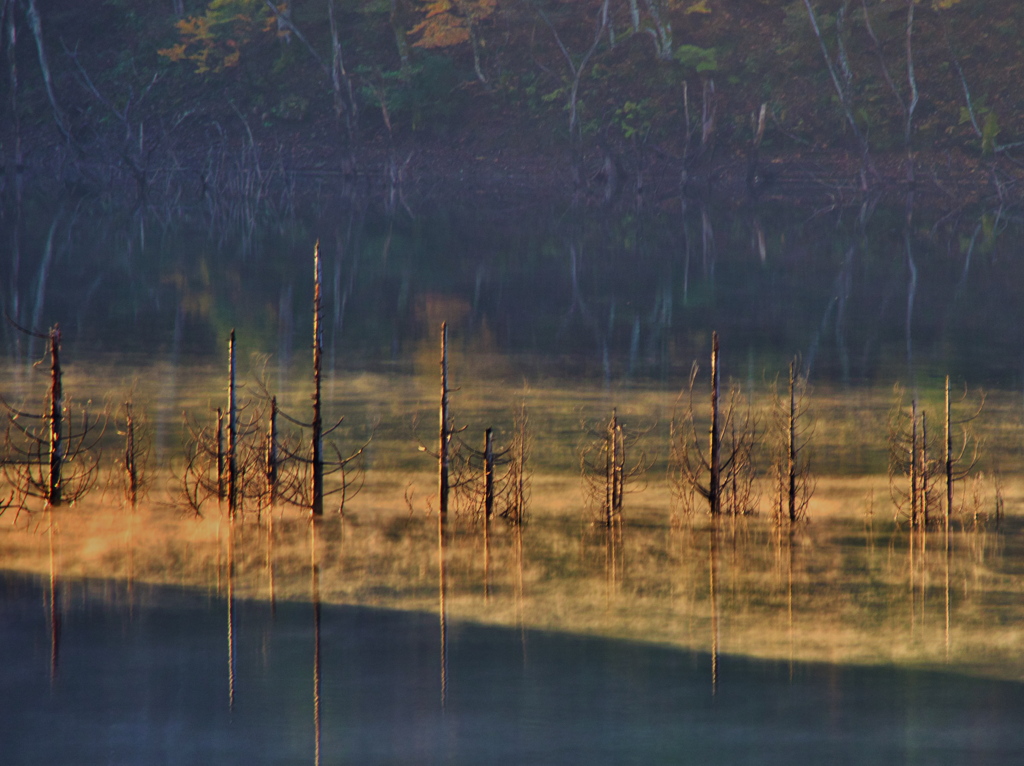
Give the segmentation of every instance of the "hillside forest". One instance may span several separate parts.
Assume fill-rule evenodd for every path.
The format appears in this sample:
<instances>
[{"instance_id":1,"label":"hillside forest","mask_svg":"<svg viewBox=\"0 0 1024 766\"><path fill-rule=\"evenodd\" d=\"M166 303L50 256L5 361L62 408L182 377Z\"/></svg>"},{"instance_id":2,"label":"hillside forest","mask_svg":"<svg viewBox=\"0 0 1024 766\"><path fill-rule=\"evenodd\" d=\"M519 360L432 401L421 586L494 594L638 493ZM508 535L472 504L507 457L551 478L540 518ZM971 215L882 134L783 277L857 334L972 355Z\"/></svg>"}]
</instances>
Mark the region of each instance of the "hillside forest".
<instances>
[{"instance_id":1,"label":"hillside forest","mask_svg":"<svg viewBox=\"0 0 1024 766\"><path fill-rule=\"evenodd\" d=\"M802 179L828 177L838 189L915 188L952 201L1018 194L1019 154L1024 148L1024 4L1012 0L295 0L1 0L0 127L6 188L33 188L107 193L125 201L181 195L183 177L202 190L213 183L215 157L232 157L233 167L275 168L304 177L361 178L395 187L413 176L537 188L554 185L607 204L622 191L687 187L750 194L782 187L799 193Z\"/></svg>"}]
</instances>

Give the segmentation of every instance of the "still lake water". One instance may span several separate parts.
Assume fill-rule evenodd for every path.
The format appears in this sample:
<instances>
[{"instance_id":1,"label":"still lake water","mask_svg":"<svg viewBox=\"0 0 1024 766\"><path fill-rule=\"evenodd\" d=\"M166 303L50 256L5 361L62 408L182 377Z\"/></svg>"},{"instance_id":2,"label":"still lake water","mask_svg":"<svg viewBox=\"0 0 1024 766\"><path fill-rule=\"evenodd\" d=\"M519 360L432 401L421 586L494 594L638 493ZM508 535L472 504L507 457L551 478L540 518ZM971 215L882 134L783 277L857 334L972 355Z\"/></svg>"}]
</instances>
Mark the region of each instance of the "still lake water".
<instances>
[{"instance_id":1,"label":"still lake water","mask_svg":"<svg viewBox=\"0 0 1024 766\"><path fill-rule=\"evenodd\" d=\"M72 585L64 592L58 656L54 662L44 584L7 575L0 580L0 656L6 658L0 680L3 704L0 728L4 764L304 764L469 764L1011 764L1024 752L1024 685L943 673L750 660L726 655L718 658L718 684L713 693L709 654L570 634L512 630L453 622L448 625L444 677L437 615L324 605L319 616L319 648L313 605L291 603L235 602L232 616L233 666L229 661L226 601L189 591L137 587L130 598L123 586L94 582ZM316 657L320 657L319 700L314 697Z\"/></svg>"},{"instance_id":2,"label":"still lake water","mask_svg":"<svg viewBox=\"0 0 1024 766\"><path fill-rule=\"evenodd\" d=\"M507 213L459 207L389 220L346 204L237 230L208 227L201 218L103 214L71 203L27 208L21 219L3 218L2 308L26 327L62 326L69 388L78 399L121 396L133 383L152 407L159 467L174 461L182 410L206 412L221 387L226 336L235 327L243 354L271 355L271 380L297 404L306 401L313 242L319 237L325 260L327 363L338 386L330 393L356 434L379 419L373 465L399 471L423 467L391 455L395 444L411 441L410 413L428 410L436 385L438 325L449 320L466 416L515 402L518 390L540 391L536 423L557 435L543 451L539 470L572 471L581 403L594 402L593 417L648 394L671 398L685 381L693 359L705 359L712 329L721 332L726 375L761 391L794 355L830 402L830 422L850 421L818 434L826 447L816 466L827 473L881 472L886 446L865 426L864 412L883 422L887 404L878 397L896 382L934 398L942 376L993 392L995 461L1006 471L1018 471L1024 364L1023 222L1008 211L971 211L952 216L918 210L908 227L903 209L852 210L678 208L648 215L584 216L565 211ZM488 627L454 619L449 625L444 688L437 614L323 605L320 620L320 754L322 763L1017 763L1024 753L1024 685L939 671L757 661L727 654L718 657L718 686L712 695L710 654L590 636ZM1 763L310 763L316 758L314 613L310 604L234 602L233 703L230 707L226 601L192 591L141 588L129 599L113 584L68 582L61 594L60 656L53 669L45 586L18 576L4 576L0 604ZM0 336L4 391L28 397L41 382L30 370L43 349L5 324ZM961 581L974 632L983 633L985 605L1020 594L1019 565L1000 561L990 602L970 590L991 564L981 556ZM1021 638L1002 625L1010 654ZM1019 499L1011 496L1006 511L1020 514ZM869 399L864 409L834 404Z\"/></svg>"}]
</instances>

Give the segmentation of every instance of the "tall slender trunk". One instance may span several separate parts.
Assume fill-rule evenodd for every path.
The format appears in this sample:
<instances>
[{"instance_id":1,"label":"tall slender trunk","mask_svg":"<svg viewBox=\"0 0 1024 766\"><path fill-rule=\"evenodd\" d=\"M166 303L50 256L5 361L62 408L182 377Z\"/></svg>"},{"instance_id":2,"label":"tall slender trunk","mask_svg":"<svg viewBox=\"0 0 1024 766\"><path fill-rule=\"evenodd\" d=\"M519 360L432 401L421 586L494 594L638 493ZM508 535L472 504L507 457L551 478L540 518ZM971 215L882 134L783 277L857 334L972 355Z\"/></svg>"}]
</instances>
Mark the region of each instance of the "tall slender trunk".
<instances>
[{"instance_id":1,"label":"tall slender trunk","mask_svg":"<svg viewBox=\"0 0 1024 766\"><path fill-rule=\"evenodd\" d=\"M322 516L324 511L323 505L324 485L323 440L321 389L322 371L322 331L321 327L322 311L322 272L319 239L314 249L314 291L313 314L313 375L314 379L313 408L313 415L311 423L311 468L310 507L312 516Z\"/></svg>"},{"instance_id":2,"label":"tall slender trunk","mask_svg":"<svg viewBox=\"0 0 1024 766\"><path fill-rule=\"evenodd\" d=\"M47 418L49 425L49 469L47 493L47 503L55 507L61 506L63 499L63 486L62 475L65 447L63 440L63 406L62 373L60 358L61 333L58 324L49 333L51 364L51 386Z\"/></svg>"},{"instance_id":3,"label":"tall slender trunk","mask_svg":"<svg viewBox=\"0 0 1024 766\"><path fill-rule=\"evenodd\" d=\"M921 492L920 490L921 523L923 528L927 529L929 522L928 500L929 486L929 472L927 438L927 425L926 412L922 411L921 416L921 435L919 447L920 479Z\"/></svg>"},{"instance_id":4,"label":"tall slender trunk","mask_svg":"<svg viewBox=\"0 0 1024 766\"><path fill-rule=\"evenodd\" d=\"M235 332L233 328L229 335L228 362L228 388L226 456L227 468L227 490L228 512L230 517L234 518L237 508L238 493L237 472L237 457L236 453L237 443L236 382Z\"/></svg>"},{"instance_id":5,"label":"tall slender trunk","mask_svg":"<svg viewBox=\"0 0 1024 766\"><path fill-rule=\"evenodd\" d=\"M139 480L137 458L134 411L130 400L125 403L125 442L124 465L127 481L127 494L130 505L134 508L137 504L139 488Z\"/></svg>"},{"instance_id":6,"label":"tall slender trunk","mask_svg":"<svg viewBox=\"0 0 1024 766\"><path fill-rule=\"evenodd\" d=\"M218 501L223 501L226 495L226 482L224 436L224 416L223 409L218 407L217 409L216 446L217 484L217 493Z\"/></svg>"},{"instance_id":7,"label":"tall slender trunk","mask_svg":"<svg viewBox=\"0 0 1024 766\"><path fill-rule=\"evenodd\" d=\"M712 516L717 516L721 510L721 444L719 414L719 339L716 331L712 336L711 371L711 422L709 432L709 456L710 470L708 496L710 512Z\"/></svg>"},{"instance_id":8,"label":"tall slender trunk","mask_svg":"<svg viewBox=\"0 0 1024 766\"><path fill-rule=\"evenodd\" d=\"M441 326L441 357L440 361L441 375L441 386L439 416L439 450L438 454L439 474L439 513L442 523L446 520L448 509L449 481L449 451L451 432L449 420L449 401L447 345L447 323L443 322Z\"/></svg>"},{"instance_id":9,"label":"tall slender trunk","mask_svg":"<svg viewBox=\"0 0 1024 766\"><path fill-rule=\"evenodd\" d=\"M910 463L911 527L917 527L919 518L918 473L918 428L917 405L916 399L913 399L911 409L911 426Z\"/></svg>"},{"instance_id":10,"label":"tall slender trunk","mask_svg":"<svg viewBox=\"0 0 1024 766\"><path fill-rule=\"evenodd\" d=\"M494 465L493 434L491 428L487 428L485 432L484 454L484 500L485 522L488 525L493 515L494 503Z\"/></svg>"},{"instance_id":11,"label":"tall slender trunk","mask_svg":"<svg viewBox=\"0 0 1024 766\"><path fill-rule=\"evenodd\" d=\"M268 503L271 515L276 502L278 471L277 428L277 400L275 396L271 398L265 460L265 472Z\"/></svg>"},{"instance_id":12,"label":"tall slender trunk","mask_svg":"<svg viewBox=\"0 0 1024 766\"><path fill-rule=\"evenodd\" d=\"M795 433L796 429L796 399L795 390L796 384L795 363L791 361L789 367L789 411L787 435L787 491L789 520L791 524L796 522L797 508L797 462Z\"/></svg>"},{"instance_id":13,"label":"tall slender trunk","mask_svg":"<svg viewBox=\"0 0 1024 766\"><path fill-rule=\"evenodd\" d=\"M945 378L944 423L945 427L944 440L944 468L946 483L946 494L944 527L948 546L948 536L950 527L953 504L953 495L954 491L952 439L950 393L950 378L948 374Z\"/></svg>"}]
</instances>

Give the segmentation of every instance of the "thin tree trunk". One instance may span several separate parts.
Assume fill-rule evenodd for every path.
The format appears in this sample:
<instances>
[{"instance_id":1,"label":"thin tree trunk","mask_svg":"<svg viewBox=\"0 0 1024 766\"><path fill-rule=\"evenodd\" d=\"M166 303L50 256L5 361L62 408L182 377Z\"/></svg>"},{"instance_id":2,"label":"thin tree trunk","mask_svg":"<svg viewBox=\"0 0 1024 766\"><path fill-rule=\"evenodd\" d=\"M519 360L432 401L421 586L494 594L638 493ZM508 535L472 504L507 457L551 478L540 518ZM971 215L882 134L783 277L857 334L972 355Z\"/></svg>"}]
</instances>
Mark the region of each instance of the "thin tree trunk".
<instances>
[{"instance_id":1,"label":"thin tree trunk","mask_svg":"<svg viewBox=\"0 0 1024 766\"><path fill-rule=\"evenodd\" d=\"M717 332L714 332L712 338L711 371L711 420L709 438L709 455L710 469L708 497L711 516L717 516L721 509L721 454L719 412L719 340Z\"/></svg>"},{"instance_id":2,"label":"thin tree trunk","mask_svg":"<svg viewBox=\"0 0 1024 766\"><path fill-rule=\"evenodd\" d=\"M926 412L922 411L921 416L921 437L919 446L920 462L920 476L921 492L920 496L921 510L921 521L923 529L927 529L929 522L928 508L929 472L927 450L927 431Z\"/></svg>"},{"instance_id":3,"label":"thin tree trunk","mask_svg":"<svg viewBox=\"0 0 1024 766\"><path fill-rule=\"evenodd\" d=\"M912 421L911 426L910 465L911 518L911 528L916 527L918 523L919 504L918 487L918 429L917 404L916 399L912 401L911 412Z\"/></svg>"},{"instance_id":4,"label":"thin tree trunk","mask_svg":"<svg viewBox=\"0 0 1024 766\"><path fill-rule=\"evenodd\" d=\"M276 501L278 472L277 431L277 403L276 396L271 398L266 450L265 468L268 502L271 514Z\"/></svg>"},{"instance_id":5,"label":"thin tree trunk","mask_svg":"<svg viewBox=\"0 0 1024 766\"><path fill-rule=\"evenodd\" d=\"M231 329L229 340L228 389L226 457L227 467L227 490L228 512L230 517L234 518L237 508L238 487L237 478L237 458L236 454L237 440L236 383L235 329Z\"/></svg>"},{"instance_id":6,"label":"thin tree trunk","mask_svg":"<svg viewBox=\"0 0 1024 766\"><path fill-rule=\"evenodd\" d=\"M795 364L792 360L789 366L789 411L787 441L787 487L789 520L791 524L796 523L797 505L797 462L795 433L796 429L796 400L795 389L796 385Z\"/></svg>"},{"instance_id":7,"label":"thin tree trunk","mask_svg":"<svg viewBox=\"0 0 1024 766\"><path fill-rule=\"evenodd\" d=\"M134 415L131 400L125 403L125 445L124 464L128 486L128 499L133 509L137 505L139 482L136 447Z\"/></svg>"},{"instance_id":8,"label":"thin tree trunk","mask_svg":"<svg viewBox=\"0 0 1024 766\"><path fill-rule=\"evenodd\" d=\"M49 505L57 507L62 504L63 496L62 470L64 461L63 424L63 407L62 374L60 356L61 332L56 324L49 334L51 361L51 385L48 416L49 426L49 469L47 499Z\"/></svg>"},{"instance_id":9,"label":"thin tree trunk","mask_svg":"<svg viewBox=\"0 0 1024 766\"><path fill-rule=\"evenodd\" d=\"M324 480L321 385L322 377L322 330L321 326L322 312L322 272L319 239L314 249L314 294L313 317L313 372L314 382L313 405L313 415L311 423L311 512L312 516L322 516L324 511L323 503L324 497Z\"/></svg>"},{"instance_id":10,"label":"thin tree trunk","mask_svg":"<svg viewBox=\"0 0 1024 766\"><path fill-rule=\"evenodd\" d=\"M485 430L484 457L484 592L485 600L489 599L490 591L490 524L493 513L494 493L494 461L492 431L491 427Z\"/></svg>"},{"instance_id":11,"label":"thin tree trunk","mask_svg":"<svg viewBox=\"0 0 1024 766\"><path fill-rule=\"evenodd\" d=\"M494 501L494 460L492 428L487 428L485 432L484 455L484 500L485 522L488 525L493 515Z\"/></svg>"},{"instance_id":12,"label":"thin tree trunk","mask_svg":"<svg viewBox=\"0 0 1024 766\"><path fill-rule=\"evenodd\" d=\"M225 478L224 420L223 412L222 408L217 408L216 449L217 477L217 493L218 501L223 501L226 495Z\"/></svg>"},{"instance_id":13,"label":"thin tree trunk","mask_svg":"<svg viewBox=\"0 0 1024 766\"><path fill-rule=\"evenodd\" d=\"M944 418L945 423L944 444L944 468L946 481L945 516L944 522L947 545L952 513L954 488L951 417L950 392L950 376L946 375L945 382Z\"/></svg>"},{"instance_id":14,"label":"thin tree trunk","mask_svg":"<svg viewBox=\"0 0 1024 766\"><path fill-rule=\"evenodd\" d=\"M441 375L441 389L439 415L439 450L438 454L439 472L439 514L443 523L447 518L449 487L449 449L451 432L449 422L447 340L447 323L443 322L441 326L441 357L440 361Z\"/></svg>"}]
</instances>

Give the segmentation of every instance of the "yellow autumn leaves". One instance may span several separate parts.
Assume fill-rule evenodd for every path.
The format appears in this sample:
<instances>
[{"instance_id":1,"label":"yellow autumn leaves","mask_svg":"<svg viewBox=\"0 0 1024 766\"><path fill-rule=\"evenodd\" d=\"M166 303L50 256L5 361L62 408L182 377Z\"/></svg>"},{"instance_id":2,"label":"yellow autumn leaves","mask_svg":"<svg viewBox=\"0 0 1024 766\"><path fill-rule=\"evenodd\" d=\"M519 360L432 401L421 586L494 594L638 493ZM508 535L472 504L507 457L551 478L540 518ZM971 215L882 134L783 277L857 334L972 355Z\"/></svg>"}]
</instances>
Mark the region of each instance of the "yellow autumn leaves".
<instances>
[{"instance_id":1,"label":"yellow autumn leaves","mask_svg":"<svg viewBox=\"0 0 1024 766\"><path fill-rule=\"evenodd\" d=\"M275 25L275 18L262 0L212 0L203 15L187 17L178 21L175 25L179 33L179 42L167 48L158 50L158 54L174 62L189 61L194 63L196 73L218 72L236 66L239 62L242 49L258 35L271 32ZM278 8L283 12L287 6L283 5Z\"/></svg>"},{"instance_id":2,"label":"yellow autumn leaves","mask_svg":"<svg viewBox=\"0 0 1024 766\"><path fill-rule=\"evenodd\" d=\"M440 48L453 46L469 41L472 26L493 14L497 8L497 0L430 0L424 5L425 17L411 29L409 35L418 36L413 45L424 48Z\"/></svg>"}]
</instances>

